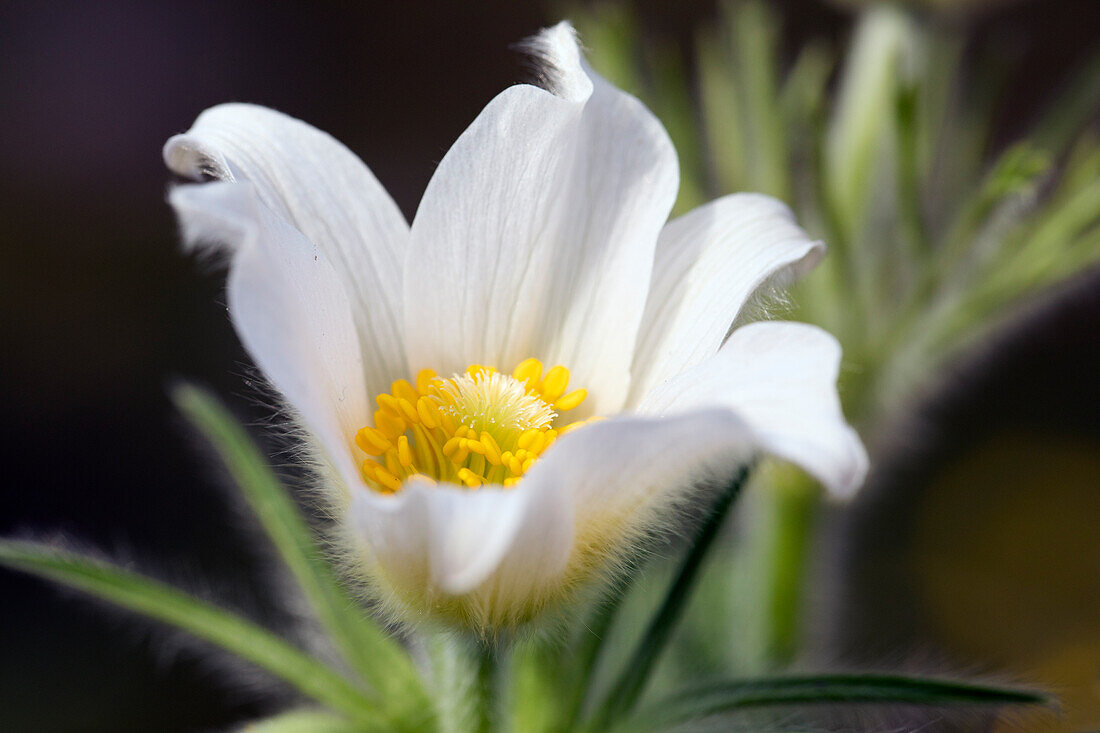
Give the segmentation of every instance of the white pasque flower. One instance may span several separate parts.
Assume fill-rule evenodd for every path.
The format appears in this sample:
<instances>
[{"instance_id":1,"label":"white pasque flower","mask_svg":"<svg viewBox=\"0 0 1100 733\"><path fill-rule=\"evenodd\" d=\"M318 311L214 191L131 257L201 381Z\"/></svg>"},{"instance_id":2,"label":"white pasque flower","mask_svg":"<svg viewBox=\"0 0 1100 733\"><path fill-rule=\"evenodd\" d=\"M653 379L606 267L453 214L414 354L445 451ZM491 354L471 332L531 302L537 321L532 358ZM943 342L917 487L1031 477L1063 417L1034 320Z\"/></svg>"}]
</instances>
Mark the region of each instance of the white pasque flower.
<instances>
[{"instance_id":1,"label":"white pasque flower","mask_svg":"<svg viewBox=\"0 0 1100 733\"><path fill-rule=\"evenodd\" d=\"M448 618L484 630L521 624L602 570L707 473L731 469L761 451L795 462L840 494L854 490L866 472L862 443L844 420L835 390L840 352L833 337L809 325L768 321L736 327L753 293L803 274L821 258L824 246L807 238L783 203L758 194L729 195L665 224L678 188L678 162L664 128L642 104L596 75L583 61L572 28L564 23L540 33L529 43L543 64L545 88L517 84L495 97L445 155L428 185L411 227L368 168L338 141L300 121L261 107L233 103L206 110L188 133L170 138L163 153L170 169L185 177L212 182L176 186L169 194L187 242L219 245L231 255L227 285L230 317L247 351L301 422L354 537L370 579L404 612Z\"/></svg>"}]
</instances>

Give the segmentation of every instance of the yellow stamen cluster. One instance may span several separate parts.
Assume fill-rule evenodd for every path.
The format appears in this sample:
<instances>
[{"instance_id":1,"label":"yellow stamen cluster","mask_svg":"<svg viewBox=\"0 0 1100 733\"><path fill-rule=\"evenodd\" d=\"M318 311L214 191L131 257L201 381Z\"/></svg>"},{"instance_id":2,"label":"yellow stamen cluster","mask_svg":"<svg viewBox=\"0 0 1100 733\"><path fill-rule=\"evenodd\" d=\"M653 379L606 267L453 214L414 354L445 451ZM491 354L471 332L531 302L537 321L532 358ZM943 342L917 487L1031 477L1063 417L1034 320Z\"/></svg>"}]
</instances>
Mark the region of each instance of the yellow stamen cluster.
<instances>
[{"instance_id":1,"label":"yellow stamen cluster","mask_svg":"<svg viewBox=\"0 0 1100 733\"><path fill-rule=\"evenodd\" d=\"M441 379L429 368L418 373L415 386L406 379L394 381L390 393L378 394L373 424L359 429L354 441L369 458L362 462L362 474L369 484L383 492L396 492L406 478L417 476L476 488L484 484L514 485L557 438L588 421L576 421L554 428L558 414L577 408L588 395L583 388L566 393L570 375L564 366L555 366L543 374L543 364L532 357L521 362L510 375L482 365L471 365L464 373Z\"/></svg>"}]
</instances>

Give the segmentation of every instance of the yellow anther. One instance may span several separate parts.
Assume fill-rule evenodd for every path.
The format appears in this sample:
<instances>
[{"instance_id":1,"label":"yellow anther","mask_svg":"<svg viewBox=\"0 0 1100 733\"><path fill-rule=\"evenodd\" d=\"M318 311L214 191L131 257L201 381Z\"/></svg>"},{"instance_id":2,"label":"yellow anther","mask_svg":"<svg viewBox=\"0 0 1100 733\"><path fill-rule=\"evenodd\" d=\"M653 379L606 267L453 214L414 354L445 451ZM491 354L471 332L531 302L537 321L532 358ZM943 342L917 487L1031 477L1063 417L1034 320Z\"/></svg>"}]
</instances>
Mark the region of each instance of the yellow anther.
<instances>
[{"instance_id":1,"label":"yellow anther","mask_svg":"<svg viewBox=\"0 0 1100 733\"><path fill-rule=\"evenodd\" d=\"M519 363L513 372L513 377L517 380L524 383L528 389L532 389L537 386L542 373L543 364L537 359L533 358L529 358Z\"/></svg>"},{"instance_id":2,"label":"yellow anther","mask_svg":"<svg viewBox=\"0 0 1100 733\"><path fill-rule=\"evenodd\" d=\"M406 379L400 379L393 382L391 386L391 392L397 399L404 399L410 402L411 404L415 404L419 396L417 391Z\"/></svg>"},{"instance_id":3,"label":"yellow anther","mask_svg":"<svg viewBox=\"0 0 1100 733\"><path fill-rule=\"evenodd\" d=\"M561 397L554 402L554 408L559 411L565 411L573 409L581 404L587 398L587 391L582 388L569 393Z\"/></svg>"},{"instance_id":4,"label":"yellow anther","mask_svg":"<svg viewBox=\"0 0 1100 733\"><path fill-rule=\"evenodd\" d=\"M496 372L495 368L478 364L473 364L468 367L466 371L470 375L475 377L482 374L488 374Z\"/></svg>"},{"instance_id":5,"label":"yellow anther","mask_svg":"<svg viewBox=\"0 0 1100 733\"><path fill-rule=\"evenodd\" d=\"M458 470L457 477L470 488L477 488L482 484L483 479L469 469L463 468Z\"/></svg>"},{"instance_id":6,"label":"yellow anther","mask_svg":"<svg viewBox=\"0 0 1100 733\"><path fill-rule=\"evenodd\" d=\"M385 468L381 464L374 460L370 459L365 459L361 465L362 472L369 480L376 480L375 477L377 470Z\"/></svg>"},{"instance_id":7,"label":"yellow anther","mask_svg":"<svg viewBox=\"0 0 1100 733\"><path fill-rule=\"evenodd\" d=\"M532 428L523 432L517 440L517 446L522 449L526 449L530 446L535 438L540 432L537 428Z\"/></svg>"},{"instance_id":8,"label":"yellow anther","mask_svg":"<svg viewBox=\"0 0 1100 733\"><path fill-rule=\"evenodd\" d=\"M381 432L375 428L369 426L365 426L356 433L355 440L356 444L368 455L377 456L381 455L387 450L392 447L391 441Z\"/></svg>"},{"instance_id":9,"label":"yellow anther","mask_svg":"<svg viewBox=\"0 0 1100 733\"><path fill-rule=\"evenodd\" d=\"M439 475L439 467L442 459L440 442L433 433L422 425L412 427L413 434L410 445L413 450L414 460L417 464L413 468L419 472L427 471L431 475Z\"/></svg>"},{"instance_id":10,"label":"yellow anther","mask_svg":"<svg viewBox=\"0 0 1100 733\"><path fill-rule=\"evenodd\" d=\"M548 402L554 402L563 394L568 384L570 375L569 370L562 366L558 365L550 369L542 383L542 396Z\"/></svg>"},{"instance_id":11,"label":"yellow anther","mask_svg":"<svg viewBox=\"0 0 1100 733\"><path fill-rule=\"evenodd\" d=\"M439 426L439 412L435 402L430 398L425 396L419 398L416 403L416 411L421 422L429 429L433 429Z\"/></svg>"},{"instance_id":12,"label":"yellow anther","mask_svg":"<svg viewBox=\"0 0 1100 733\"><path fill-rule=\"evenodd\" d=\"M484 455L491 465L501 465L501 452L499 446L493 437L487 431L482 431L480 435L479 443L484 447L485 451Z\"/></svg>"},{"instance_id":13,"label":"yellow anther","mask_svg":"<svg viewBox=\"0 0 1100 733\"><path fill-rule=\"evenodd\" d=\"M416 378L416 391L422 395L426 395L430 393L431 388L433 381L437 376L436 372L428 367L419 371Z\"/></svg>"},{"instance_id":14,"label":"yellow anther","mask_svg":"<svg viewBox=\"0 0 1100 733\"><path fill-rule=\"evenodd\" d=\"M578 421L565 428L552 426L560 413L578 406L588 397L583 388L565 394L571 376L565 367L557 366L545 372L541 361L532 358L521 361L509 376L488 365L472 364L464 372L441 378L431 369L421 369L414 379L399 379L390 384L390 392L378 394L374 421L354 434L355 442L371 459L361 463L363 480L380 492L399 491L403 482L413 477L476 488L488 484L514 486L559 436L588 422Z\"/></svg>"},{"instance_id":15,"label":"yellow anther","mask_svg":"<svg viewBox=\"0 0 1100 733\"><path fill-rule=\"evenodd\" d=\"M380 467L375 473L374 480L381 484L392 492L398 491L401 486L401 481L392 473L386 469Z\"/></svg>"},{"instance_id":16,"label":"yellow anther","mask_svg":"<svg viewBox=\"0 0 1100 733\"><path fill-rule=\"evenodd\" d=\"M375 412L375 426L383 433L392 440L405 431L406 427L403 419L397 416L391 414L385 409L381 409Z\"/></svg>"},{"instance_id":17,"label":"yellow anther","mask_svg":"<svg viewBox=\"0 0 1100 733\"><path fill-rule=\"evenodd\" d=\"M397 402L400 413L409 424L416 424L419 420L419 415L417 410L413 403L404 398L399 398Z\"/></svg>"},{"instance_id":18,"label":"yellow anther","mask_svg":"<svg viewBox=\"0 0 1100 733\"><path fill-rule=\"evenodd\" d=\"M404 434L398 438L397 451L398 460L401 466L406 467L412 466L413 458L408 439Z\"/></svg>"},{"instance_id":19,"label":"yellow anther","mask_svg":"<svg viewBox=\"0 0 1100 733\"><path fill-rule=\"evenodd\" d=\"M386 393L382 393L376 396L376 401L380 408L391 412L400 415L397 399L393 395Z\"/></svg>"},{"instance_id":20,"label":"yellow anther","mask_svg":"<svg viewBox=\"0 0 1100 733\"><path fill-rule=\"evenodd\" d=\"M541 432L537 432L526 449L532 454L537 455L544 449L546 444L545 433Z\"/></svg>"},{"instance_id":21,"label":"yellow anther","mask_svg":"<svg viewBox=\"0 0 1100 733\"><path fill-rule=\"evenodd\" d=\"M385 469L396 476L402 474L400 461L398 459L396 449L390 449L384 456L384 461Z\"/></svg>"}]
</instances>

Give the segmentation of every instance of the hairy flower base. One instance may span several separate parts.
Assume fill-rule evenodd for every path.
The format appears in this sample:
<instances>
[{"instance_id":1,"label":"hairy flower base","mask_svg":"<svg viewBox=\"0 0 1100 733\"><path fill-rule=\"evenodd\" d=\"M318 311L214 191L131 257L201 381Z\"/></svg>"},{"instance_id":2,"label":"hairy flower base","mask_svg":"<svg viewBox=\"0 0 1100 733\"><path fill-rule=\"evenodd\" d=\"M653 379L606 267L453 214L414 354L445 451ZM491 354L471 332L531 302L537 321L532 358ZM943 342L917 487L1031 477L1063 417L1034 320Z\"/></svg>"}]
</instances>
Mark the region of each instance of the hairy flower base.
<instances>
[{"instance_id":1,"label":"hairy flower base","mask_svg":"<svg viewBox=\"0 0 1100 733\"><path fill-rule=\"evenodd\" d=\"M617 582L636 570L636 556L646 545L646 538L667 525L669 510L679 502L659 499L655 503L633 506L630 511L614 511L603 513L577 525L573 543L561 574L536 584L519 582L525 592L517 593L514 588L515 580L495 574L484 584L466 593L454 594L441 589L431 576L430 568L407 567L399 574L368 556L359 555L357 569L360 577L380 604L379 612L394 623L418 624L429 620L438 627L470 631L486 639L496 638L497 634L550 629L562 621L561 612L587 600L598 598Z\"/></svg>"},{"instance_id":2,"label":"hairy flower base","mask_svg":"<svg viewBox=\"0 0 1100 733\"><path fill-rule=\"evenodd\" d=\"M364 426L355 435L356 445L371 457L361 463L362 476L373 488L386 493L398 491L404 480L414 476L464 485L472 489L488 483L512 487L558 437L593 419L576 421L553 427L560 413L577 408L587 397L585 388L566 393L570 376L569 370L559 364L543 374L543 364L531 357L519 363L510 375L488 366L473 364L464 373L441 379L431 368L419 371L415 386L407 380L396 380L391 386L391 392L377 395L373 426Z\"/></svg>"}]
</instances>

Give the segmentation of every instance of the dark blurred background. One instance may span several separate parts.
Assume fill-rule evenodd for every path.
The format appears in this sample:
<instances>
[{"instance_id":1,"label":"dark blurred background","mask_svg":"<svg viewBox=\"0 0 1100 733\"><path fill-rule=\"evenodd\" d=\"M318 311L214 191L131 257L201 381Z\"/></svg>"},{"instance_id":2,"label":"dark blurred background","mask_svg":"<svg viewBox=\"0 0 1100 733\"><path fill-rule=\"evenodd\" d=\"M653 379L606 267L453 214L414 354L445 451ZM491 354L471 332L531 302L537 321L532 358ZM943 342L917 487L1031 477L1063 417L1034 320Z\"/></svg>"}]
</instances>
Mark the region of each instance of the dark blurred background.
<instances>
[{"instance_id":1,"label":"dark blurred background","mask_svg":"<svg viewBox=\"0 0 1100 733\"><path fill-rule=\"evenodd\" d=\"M0 6L0 215L4 231L0 264L4 478L0 496L0 535L55 533L141 563L176 581L203 588L276 624L281 614L259 571L263 564L207 459L173 414L166 388L178 376L210 385L246 419L259 419L241 377L248 367L223 310L222 276L181 256L164 194L169 180L160 160L160 145L208 106L230 100L263 103L304 119L342 140L368 163L410 219L438 159L489 99L508 84L525 78L525 67L510 45L567 13L559 2L405 3L109 2L6 2ZM997 435L998 420L1022 428L989 449L1018 457L1031 435L1072 435L1085 484L1095 490L1099 400L1096 390L1100 279L1092 274L1041 307L980 357L980 367L960 366L952 388L932 399L920 427L884 460L907 466L918 458L925 474L887 467L876 473L869 497L839 523L848 560L866 546L881 560L875 568L835 568L837 602L822 629L837 656L858 647L882 664L937 633L898 589L858 580L886 575L909 590L907 534L881 529L929 499L935 516L951 516L958 536L930 540L940 550L967 535L966 508L951 505L965 490L966 437ZM224 682L218 666L144 628L27 578L0 570L0 729L18 731L220 730L279 704L270 688ZM976 36L1000 38L1016 58L998 129L1010 137L1016 120L1043 99L1048 83L1078 64L1100 28L1096 2L1007 3L945 15L943 22L972 24ZM675 40L688 58L693 29L714 16L713 2L637 3L642 31ZM849 10L809 0L780 2L793 49L811 35L842 41L850 28ZM1071 515L1085 536L1100 523L1096 494L1067 492L1034 543L1063 532ZM995 669L994 641L973 639L955 659ZM1096 584L1067 584L1081 608L1100 607ZM918 550L915 577L936 577L934 550ZM934 461L963 467L926 492ZM1074 662L1097 682L1100 662L1087 656ZM1096 551L1096 543L1084 541L1051 552ZM1046 594L1044 565L1034 571L1037 593ZM1058 469L1034 480L1063 486ZM852 629L874 629L874 646ZM890 594L884 609L868 601Z\"/></svg>"}]
</instances>

